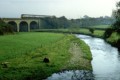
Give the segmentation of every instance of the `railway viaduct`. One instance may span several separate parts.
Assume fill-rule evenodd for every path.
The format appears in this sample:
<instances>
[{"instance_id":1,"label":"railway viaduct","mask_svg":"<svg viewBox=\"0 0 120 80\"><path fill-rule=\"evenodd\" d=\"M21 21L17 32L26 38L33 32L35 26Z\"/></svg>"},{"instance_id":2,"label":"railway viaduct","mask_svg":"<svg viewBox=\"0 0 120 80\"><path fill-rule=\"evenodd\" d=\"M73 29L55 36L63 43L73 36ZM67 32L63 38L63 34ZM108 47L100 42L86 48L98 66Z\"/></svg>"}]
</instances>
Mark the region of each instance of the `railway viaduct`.
<instances>
[{"instance_id":1,"label":"railway viaduct","mask_svg":"<svg viewBox=\"0 0 120 80\"><path fill-rule=\"evenodd\" d=\"M35 29L40 29L41 23L41 19L47 17L51 17L53 16L39 15L35 15L27 14L23 14L22 13L21 18L3 18L3 21L7 23L12 25L14 30L14 31L19 32L28 32Z\"/></svg>"}]
</instances>

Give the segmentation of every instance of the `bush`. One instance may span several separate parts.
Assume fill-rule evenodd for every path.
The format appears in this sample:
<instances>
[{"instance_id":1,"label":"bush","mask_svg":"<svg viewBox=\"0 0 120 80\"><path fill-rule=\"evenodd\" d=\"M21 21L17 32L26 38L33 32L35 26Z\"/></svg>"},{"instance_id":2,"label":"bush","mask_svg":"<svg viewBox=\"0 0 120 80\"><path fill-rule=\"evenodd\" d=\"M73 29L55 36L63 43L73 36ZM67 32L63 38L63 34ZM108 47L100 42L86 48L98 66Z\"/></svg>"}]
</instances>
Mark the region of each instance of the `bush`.
<instances>
[{"instance_id":1,"label":"bush","mask_svg":"<svg viewBox=\"0 0 120 80\"><path fill-rule=\"evenodd\" d=\"M0 20L0 35L8 34L9 33L13 33L13 27L11 25L7 24L1 19Z\"/></svg>"},{"instance_id":2,"label":"bush","mask_svg":"<svg viewBox=\"0 0 120 80\"><path fill-rule=\"evenodd\" d=\"M93 34L94 33L94 29L92 28L90 28L89 31Z\"/></svg>"},{"instance_id":3,"label":"bush","mask_svg":"<svg viewBox=\"0 0 120 80\"><path fill-rule=\"evenodd\" d=\"M104 38L106 39L109 38L114 31L115 30L111 28L107 28L104 34Z\"/></svg>"}]
</instances>

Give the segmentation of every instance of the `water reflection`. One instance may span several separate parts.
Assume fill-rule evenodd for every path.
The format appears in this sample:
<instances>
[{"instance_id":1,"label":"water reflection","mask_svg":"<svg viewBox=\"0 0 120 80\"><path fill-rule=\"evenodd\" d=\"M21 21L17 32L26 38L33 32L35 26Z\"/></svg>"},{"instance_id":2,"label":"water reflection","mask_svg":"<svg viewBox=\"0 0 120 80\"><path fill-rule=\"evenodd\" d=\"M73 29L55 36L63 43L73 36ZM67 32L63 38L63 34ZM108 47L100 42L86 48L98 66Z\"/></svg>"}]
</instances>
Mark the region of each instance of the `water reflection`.
<instances>
[{"instance_id":1,"label":"water reflection","mask_svg":"<svg viewBox=\"0 0 120 80\"><path fill-rule=\"evenodd\" d=\"M69 70L71 71L66 71L59 73L55 73L50 77L49 77L45 80L94 80L94 79L93 75L91 71L83 70Z\"/></svg>"}]
</instances>

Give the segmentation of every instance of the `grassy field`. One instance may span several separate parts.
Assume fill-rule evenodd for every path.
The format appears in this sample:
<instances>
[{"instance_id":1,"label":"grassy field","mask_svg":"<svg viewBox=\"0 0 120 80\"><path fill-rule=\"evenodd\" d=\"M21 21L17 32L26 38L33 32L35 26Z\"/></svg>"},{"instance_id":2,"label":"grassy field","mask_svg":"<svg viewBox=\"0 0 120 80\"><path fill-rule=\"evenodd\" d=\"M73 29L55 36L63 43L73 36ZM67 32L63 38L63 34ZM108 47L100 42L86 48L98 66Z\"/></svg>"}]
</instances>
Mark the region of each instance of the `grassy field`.
<instances>
[{"instance_id":1,"label":"grassy field","mask_svg":"<svg viewBox=\"0 0 120 80\"><path fill-rule=\"evenodd\" d=\"M92 34L91 33L89 30L90 29L80 29L80 32L84 34L85 34L94 35L100 37L102 37L104 33L104 30L94 30L94 33Z\"/></svg>"},{"instance_id":2,"label":"grassy field","mask_svg":"<svg viewBox=\"0 0 120 80\"><path fill-rule=\"evenodd\" d=\"M99 25L95 26L91 26L91 28L94 28L94 33L92 35L91 33L89 30L89 29L82 28L78 31L84 34L86 34L95 36L99 37L103 37L105 30L98 30L101 29L105 29L111 26L109 25Z\"/></svg>"},{"instance_id":3,"label":"grassy field","mask_svg":"<svg viewBox=\"0 0 120 80\"><path fill-rule=\"evenodd\" d=\"M35 30L33 31L42 32L50 32L63 33L71 33L84 34L91 35L98 37L103 37L103 35L105 31L105 29L109 27L109 25L96 25L98 26L93 26L86 28L80 28L74 29L76 28L64 29L45 29ZM91 33L89 30L89 28L94 28L94 32L92 35ZM103 30L102 31L102 29L103 29Z\"/></svg>"},{"instance_id":4,"label":"grassy field","mask_svg":"<svg viewBox=\"0 0 120 80\"><path fill-rule=\"evenodd\" d=\"M42 32L44 33L38 32L29 32L27 33L19 33L14 35L10 35L0 36L0 46L1 44L0 51L0 80L40 80L45 78L49 76L53 73L58 72L63 70L74 69L85 69L92 70L91 63L92 58L90 50L88 46L82 41L77 38L73 35L64 34L56 33L50 33ZM69 50L75 45L71 46L71 44L78 44L77 47L81 52L79 53L78 51L78 54L82 54L82 56L80 58L81 61L77 61L79 65L70 66L66 66L66 64L69 64L69 62L73 56L71 51ZM48 63L44 63L43 60L45 57L49 58L50 62ZM82 60L84 60L84 64L83 62ZM7 65L2 65L5 64Z\"/></svg>"},{"instance_id":5,"label":"grassy field","mask_svg":"<svg viewBox=\"0 0 120 80\"><path fill-rule=\"evenodd\" d=\"M105 29L110 27L110 25L98 25L96 26L92 26L92 28L100 28Z\"/></svg>"},{"instance_id":6,"label":"grassy field","mask_svg":"<svg viewBox=\"0 0 120 80\"><path fill-rule=\"evenodd\" d=\"M3 47L0 47L0 56L1 54L0 58L0 62L1 61L8 59L15 58L25 53L27 54L28 53L32 51L30 50L35 50L37 48L41 46L41 47L47 45L51 45L51 43L56 41L65 36L63 34L59 34L53 35L55 34L41 33L42 34L36 33L20 33L16 35L12 35L0 36L0 45ZM6 57L3 57L4 56Z\"/></svg>"},{"instance_id":7,"label":"grassy field","mask_svg":"<svg viewBox=\"0 0 120 80\"><path fill-rule=\"evenodd\" d=\"M60 33L68 33L81 34L92 35L98 37L103 37L103 35L105 31L106 30L97 30L95 29L93 34L90 34L92 33L88 30L90 29L81 28L79 29L75 30L77 29L72 30L66 29L45 29L37 30L37 32L47 32Z\"/></svg>"}]
</instances>

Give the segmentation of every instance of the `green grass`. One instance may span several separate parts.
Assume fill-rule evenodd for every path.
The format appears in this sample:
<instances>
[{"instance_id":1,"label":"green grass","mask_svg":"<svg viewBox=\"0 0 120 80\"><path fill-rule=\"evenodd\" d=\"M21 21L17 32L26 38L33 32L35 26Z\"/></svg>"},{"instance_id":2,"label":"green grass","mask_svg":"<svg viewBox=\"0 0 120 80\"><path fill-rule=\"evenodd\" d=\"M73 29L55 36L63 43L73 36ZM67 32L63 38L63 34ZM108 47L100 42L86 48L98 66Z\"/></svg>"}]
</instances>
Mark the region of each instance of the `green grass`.
<instances>
[{"instance_id":1,"label":"green grass","mask_svg":"<svg viewBox=\"0 0 120 80\"><path fill-rule=\"evenodd\" d=\"M63 33L78 33L87 34L91 35L91 31L90 33L89 29L83 28L78 29L76 30L77 29L72 30L66 29L44 29L38 30L36 31L45 32L50 32ZM93 35L97 35L95 36L99 35L97 36L103 36L105 30L96 30L95 28L95 31Z\"/></svg>"},{"instance_id":2,"label":"green grass","mask_svg":"<svg viewBox=\"0 0 120 80\"><path fill-rule=\"evenodd\" d=\"M118 34L115 32L113 33L112 34L107 40L108 42L112 43L116 43L119 38L120 40L120 35L116 35Z\"/></svg>"},{"instance_id":3,"label":"green grass","mask_svg":"<svg viewBox=\"0 0 120 80\"><path fill-rule=\"evenodd\" d=\"M36 48L41 47L47 45L51 45L52 42L55 42L61 38L65 36L62 34L56 34L56 35L49 33L51 34L45 33L40 33L42 34L36 33L20 33L16 35L12 35L0 36L0 45L3 47L0 47L0 56L1 54L0 59L0 61L6 60L7 59L14 58L26 53L26 54L30 52L32 51L30 50L35 50ZM4 56L6 57L3 57Z\"/></svg>"},{"instance_id":4,"label":"green grass","mask_svg":"<svg viewBox=\"0 0 120 80\"><path fill-rule=\"evenodd\" d=\"M98 37L103 37L103 35L105 31L106 30L94 30L94 31L93 35L89 30L90 29L80 29L80 33L84 34L91 35Z\"/></svg>"},{"instance_id":5,"label":"green grass","mask_svg":"<svg viewBox=\"0 0 120 80\"><path fill-rule=\"evenodd\" d=\"M120 36L117 32L113 32L110 37L106 39L106 42L110 43L111 45L117 48L118 48L119 52L120 50Z\"/></svg>"},{"instance_id":6,"label":"green grass","mask_svg":"<svg viewBox=\"0 0 120 80\"><path fill-rule=\"evenodd\" d=\"M76 28L70 29L72 28L68 29L44 29L36 30L34 31L46 32L50 32L63 33L79 33L88 35L92 35L98 37L103 37L103 35L105 31L106 28L110 27L110 25L97 25L95 26L87 27L83 28L79 28L75 29ZM89 28L95 28L94 33L95 34L91 34L91 32L89 31ZM103 30L102 31L102 29L103 29Z\"/></svg>"},{"instance_id":7,"label":"green grass","mask_svg":"<svg viewBox=\"0 0 120 80\"><path fill-rule=\"evenodd\" d=\"M86 29L82 28L78 31L81 33L87 34L91 34L89 30L90 29Z\"/></svg>"},{"instance_id":8,"label":"green grass","mask_svg":"<svg viewBox=\"0 0 120 80\"><path fill-rule=\"evenodd\" d=\"M49 76L53 73L57 72L62 71L68 62L68 60L70 60L72 56L69 51L69 49L71 45L72 42L75 42L79 44L82 48L81 48L84 55L84 60L89 60L89 64L86 68L86 66L84 66L80 69L92 69L91 66L90 62L92 58L90 51L88 47L85 43L74 36L72 35L63 34L55 33L49 33L43 32L45 33L37 32L30 32L28 33L19 33L14 35L10 35L0 36L0 46L1 44L0 51L0 63L3 63L8 62L7 66L8 66L7 68L3 68L3 65L0 65L0 80L36 80L40 80ZM45 57L49 58L50 62L48 63L44 63L43 60ZM71 68L76 70L76 66L75 66ZM68 69L67 66L66 69ZM81 65L83 65L82 63Z\"/></svg>"},{"instance_id":9,"label":"green grass","mask_svg":"<svg viewBox=\"0 0 120 80\"><path fill-rule=\"evenodd\" d=\"M93 28L98 28L105 29L110 27L110 25L97 25L95 26L90 26Z\"/></svg>"},{"instance_id":10,"label":"green grass","mask_svg":"<svg viewBox=\"0 0 120 80\"><path fill-rule=\"evenodd\" d=\"M93 34L94 35L98 37L103 37L105 30L95 30Z\"/></svg>"}]
</instances>

